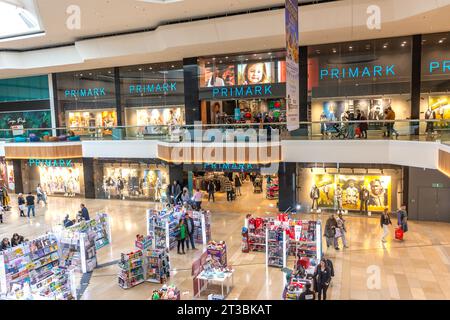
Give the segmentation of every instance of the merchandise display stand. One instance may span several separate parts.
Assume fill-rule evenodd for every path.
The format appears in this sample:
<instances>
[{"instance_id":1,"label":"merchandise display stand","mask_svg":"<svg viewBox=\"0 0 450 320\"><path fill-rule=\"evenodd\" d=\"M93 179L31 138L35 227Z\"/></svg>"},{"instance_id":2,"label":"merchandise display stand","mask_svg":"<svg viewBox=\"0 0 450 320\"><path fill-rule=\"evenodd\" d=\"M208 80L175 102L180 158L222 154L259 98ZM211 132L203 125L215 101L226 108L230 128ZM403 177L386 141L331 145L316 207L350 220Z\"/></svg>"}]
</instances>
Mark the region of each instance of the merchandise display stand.
<instances>
[{"instance_id":1,"label":"merchandise display stand","mask_svg":"<svg viewBox=\"0 0 450 320\"><path fill-rule=\"evenodd\" d=\"M140 250L126 254L121 254L121 259L119 263L120 270L118 276L118 283L120 287L124 289L128 289L133 287L144 282L145 280L144 253Z\"/></svg>"},{"instance_id":2,"label":"merchandise display stand","mask_svg":"<svg viewBox=\"0 0 450 320\"><path fill-rule=\"evenodd\" d=\"M322 236L321 238L322 233L321 222L319 221L297 220L290 220L289 223L290 230L289 249L289 255L297 257L306 257L315 259L316 261L320 261L322 254Z\"/></svg>"},{"instance_id":3,"label":"merchandise display stand","mask_svg":"<svg viewBox=\"0 0 450 320\"><path fill-rule=\"evenodd\" d=\"M164 210L160 211L151 209L147 210L147 234L153 237L155 244L155 248L163 249L164 248L175 249L177 242L177 236L178 232L176 229L180 218L184 216L185 212L188 212L193 219L195 227L194 235L194 239L196 243L202 244L206 245L211 237L211 213L208 211L194 211L186 210L182 207L176 206L168 210Z\"/></svg>"},{"instance_id":4,"label":"merchandise display stand","mask_svg":"<svg viewBox=\"0 0 450 320\"><path fill-rule=\"evenodd\" d=\"M110 216L105 213L98 213L95 218L88 222L92 228L96 233L96 237L95 241L96 249L98 250L112 243L111 233L111 229Z\"/></svg>"},{"instance_id":5,"label":"merchandise display stand","mask_svg":"<svg viewBox=\"0 0 450 320\"><path fill-rule=\"evenodd\" d=\"M270 183L267 183L266 188L266 198L270 200L275 200L279 198L279 188L278 177L272 177Z\"/></svg>"},{"instance_id":6,"label":"merchandise display stand","mask_svg":"<svg viewBox=\"0 0 450 320\"><path fill-rule=\"evenodd\" d=\"M5 250L0 253L0 292L3 298L9 299L34 300L63 300L76 299L75 288L73 288L72 273L64 268L58 267L60 261L58 241L54 234L50 233L43 236L15 247Z\"/></svg>"},{"instance_id":7,"label":"merchandise display stand","mask_svg":"<svg viewBox=\"0 0 450 320\"><path fill-rule=\"evenodd\" d=\"M276 225L270 225L266 230L266 265L272 267L285 268L287 264L288 238L287 240L285 229L282 226Z\"/></svg>"},{"instance_id":8,"label":"merchandise display stand","mask_svg":"<svg viewBox=\"0 0 450 320\"><path fill-rule=\"evenodd\" d=\"M62 231L59 237L60 249L60 266L65 267L73 267L77 270L83 273L91 272L97 265L96 248L96 239L97 233L93 230L89 228L86 228L86 223L83 227L79 224L68 228Z\"/></svg>"},{"instance_id":9,"label":"merchandise display stand","mask_svg":"<svg viewBox=\"0 0 450 320\"><path fill-rule=\"evenodd\" d=\"M165 283L170 276L170 268L169 253L167 249L154 249L145 251L145 255L146 259L144 268L146 269L146 281L150 282L159 283Z\"/></svg>"},{"instance_id":10,"label":"merchandise display stand","mask_svg":"<svg viewBox=\"0 0 450 320\"><path fill-rule=\"evenodd\" d=\"M251 218L244 220L248 227L248 251L250 252L254 251L259 252L266 252L266 228L269 224L273 223L274 219L272 218Z\"/></svg>"},{"instance_id":11,"label":"merchandise display stand","mask_svg":"<svg viewBox=\"0 0 450 320\"><path fill-rule=\"evenodd\" d=\"M211 241L208 245L207 249L199 259L193 263L192 270L194 285L194 297L200 297L202 292L205 291L210 283L215 284L219 284L221 288L221 299L224 299L229 293L234 284L233 276L234 270L227 265L227 248L225 242L217 242Z\"/></svg>"}]
</instances>

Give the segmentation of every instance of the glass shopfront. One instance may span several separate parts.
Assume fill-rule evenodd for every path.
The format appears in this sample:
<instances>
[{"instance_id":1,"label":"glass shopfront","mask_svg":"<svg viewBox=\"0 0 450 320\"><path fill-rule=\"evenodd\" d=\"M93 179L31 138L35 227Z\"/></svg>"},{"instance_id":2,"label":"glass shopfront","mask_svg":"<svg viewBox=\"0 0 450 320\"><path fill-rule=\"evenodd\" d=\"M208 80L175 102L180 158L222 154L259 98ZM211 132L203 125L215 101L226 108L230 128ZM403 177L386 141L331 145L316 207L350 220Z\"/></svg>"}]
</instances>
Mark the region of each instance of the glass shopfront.
<instances>
[{"instance_id":1,"label":"glass shopfront","mask_svg":"<svg viewBox=\"0 0 450 320\"><path fill-rule=\"evenodd\" d=\"M284 121L286 108L285 103L285 52L265 52L259 53L216 57L200 58L198 63L199 67L199 80L202 122L209 124L240 123L257 123L262 121L271 122L277 122Z\"/></svg>"},{"instance_id":2,"label":"glass shopfront","mask_svg":"<svg viewBox=\"0 0 450 320\"><path fill-rule=\"evenodd\" d=\"M23 188L25 193L32 192L34 193L38 184L40 184L48 196L62 196L71 197L84 195L84 180L83 167L81 159L45 159L30 159L21 161L22 169Z\"/></svg>"},{"instance_id":3,"label":"glass shopfront","mask_svg":"<svg viewBox=\"0 0 450 320\"><path fill-rule=\"evenodd\" d=\"M319 191L318 208L324 211L332 211L343 210L352 213L358 213L365 214L365 208L362 208L362 193L364 187L367 191L367 212L380 213L387 207L389 211L395 210L402 204L403 182L403 171L401 167L390 166L377 168L364 166L339 168L335 166L316 167L305 164L298 164L297 173L298 199L303 208L309 209L313 206L312 192L317 187Z\"/></svg>"},{"instance_id":4,"label":"glass shopfront","mask_svg":"<svg viewBox=\"0 0 450 320\"><path fill-rule=\"evenodd\" d=\"M442 120L436 123L430 124L426 130L428 132L438 131L440 129L445 129L450 127L450 96L449 92L450 86L450 32L445 33L424 35L422 38L422 70L421 87L422 91L421 104L421 119Z\"/></svg>"},{"instance_id":5,"label":"glass shopfront","mask_svg":"<svg viewBox=\"0 0 450 320\"><path fill-rule=\"evenodd\" d=\"M11 161L7 161L3 158L1 159L0 160L0 187L6 187L9 191L13 192L15 189L14 170L13 165Z\"/></svg>"},{"instance_id":6,"label":"glass shopfront","mask_svg":"<svg viewBox=\"0 0 450 320\"><path fill-rule=\"evenodd\" d=\"M104 134L108 135L112 134L112 127L117 126L117 116L115 94L114 73L113 69L100 69L96 70L92 70L57 74L58 102L57 108L58 112L58 118L60 126L66 126L79 135L93 135Z\"/></svg>"},{"instance_id":7,"label":"glass shopfront","mask_svg":"<svg viewBox=\"0 0 450 320\"><path fill-rule=\"evenodd\" d=\"M141 137L145 135L161 134L168 130L163 126L168 126L181 125L185 124L184 95L184 78L182 62L171 62L167 63L124 67L120 68L120 76L122 103L125 109L126 126L136 126L128 129L127 135Z\"/></svg>"},{"instance_id":8,"label":"glass shopfront","mask_svg":"<svg viewBox=\"0 0 450 320\"><path fill-rule=\"evenodd\" d=\"M111 199L145 200L158 201L165 198L166 190L169 183L169 168L156 160L152 162L138 161L121 161L101 160L99 159L94 161L95 171L95 178L96 198Z\"/></svg>"},{"instance_id":9,"label":"glass shopfront","mask_svg":"<svg viewBox=\"0 0 450 320\"><path fill-rule=\"evenodd\" d=\"M411 79L411 37L384 39L312 46L308 48L308 89L311 101L311 112L310 117L312 121L342 121L347 112L357 115L358 110L369 120L383 120L387 109L391 107L396 114L396 119L408 119L411 115L410 91ZM313 126L313 134L320 133L321 125ZM368 129L379 129L381 124L374 123ZM402 130L402 125L398 124L395 129ZM331 124L329 130L333 130Z\"/></svg>"}]
</instances>

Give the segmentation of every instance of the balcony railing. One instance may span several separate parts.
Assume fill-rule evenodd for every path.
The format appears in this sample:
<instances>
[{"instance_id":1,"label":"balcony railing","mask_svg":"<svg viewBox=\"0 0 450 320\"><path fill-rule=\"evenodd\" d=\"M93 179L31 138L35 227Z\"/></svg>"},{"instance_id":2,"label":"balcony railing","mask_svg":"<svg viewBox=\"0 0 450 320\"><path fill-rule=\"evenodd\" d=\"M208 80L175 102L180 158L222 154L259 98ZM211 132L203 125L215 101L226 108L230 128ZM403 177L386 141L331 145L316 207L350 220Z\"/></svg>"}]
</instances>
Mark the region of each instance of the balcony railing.
<instances>
[{"instance_id":1,"label":"balcony railing","mask_svg":"<svg viewBox=\"0 0 450 320\"><path fill-rule=\"evenodd\" d=\"M244 123L220 124L164 125L97 127L22 128L0 129L0 140L8 142L46 142L92 140L140 140L149 139L170 142L256 142L290 140L374 140L392 139L422 141L437 141L450 145L450 119L439 120L406 120L384 121L378 120L356 121L323 121L300 122L298 130L288 132L286 123Z\"/></svg>"}]
</instances>

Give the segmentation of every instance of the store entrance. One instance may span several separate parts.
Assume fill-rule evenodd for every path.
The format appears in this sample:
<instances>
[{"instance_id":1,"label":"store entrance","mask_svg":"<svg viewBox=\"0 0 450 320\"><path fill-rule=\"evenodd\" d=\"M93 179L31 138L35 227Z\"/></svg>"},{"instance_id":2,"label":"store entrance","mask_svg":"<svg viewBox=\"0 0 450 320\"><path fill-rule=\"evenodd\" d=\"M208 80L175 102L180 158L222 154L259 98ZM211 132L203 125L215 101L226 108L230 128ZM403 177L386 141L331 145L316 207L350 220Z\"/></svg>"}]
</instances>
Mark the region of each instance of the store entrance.
<instances>
[{"instance_id":1,"label":"store entrance","mask_svg":"<svg viewBox=\"0 0 450 320\"><path fill-rule=\"evenodd\" d=\"M285 105L285 99L250 99L234 100L212 101L202 101L202 122L208 124L223 124L246 123L256 123L265 122L271 123L284 122L286 110Z\"/></svg>"},{"instance_id":2,"label":"store entrance","mask_svg":"<svg viewBox=\"0 0 450 320\"><path fill-rule=\"evenodd\" d=\"M269 210L277 207L278 203L279 188L278 183L278 175L267 175L256 172L193 172L192 186L194 190L199 189L203 191L205 195L203 201L203 208L213 208L217 206L225 205L230 212L244 212L249 213L254 212L256 205L264 210ZM232 193L227 193L227 181L231 182ZM211 189L210 184L214 184L214 202L211 193L207 191Z\"/></svg>"}]
</instances>

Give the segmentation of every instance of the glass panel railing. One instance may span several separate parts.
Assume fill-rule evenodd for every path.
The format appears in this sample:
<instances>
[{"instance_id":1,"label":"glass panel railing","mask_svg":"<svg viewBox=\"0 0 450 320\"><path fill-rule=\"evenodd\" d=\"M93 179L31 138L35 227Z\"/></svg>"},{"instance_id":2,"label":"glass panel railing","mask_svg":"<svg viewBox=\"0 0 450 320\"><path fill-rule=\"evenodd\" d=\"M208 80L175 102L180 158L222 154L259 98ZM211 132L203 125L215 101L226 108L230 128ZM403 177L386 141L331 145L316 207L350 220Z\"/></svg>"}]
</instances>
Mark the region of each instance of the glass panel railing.
<instances>
[{"instance_id":1,"label":"glass panel railing","mask_svg":"<svg viewBox=\"0 0 450 320\"><path fill-rule=\"evenodd\" d=\"M288 132L286 123L251 123L217 124L171 125L133 126L64 128L28 128L14 127L10 129L0 129L0 140L11 142L46 142L92 140L155 140L167 142L195 141L200 142L256 142L290 140L377 140L389 139L448 142L450 141L450 120L414 120L372 121L354 121L300 122L298 130Z\"/></svg>"}]
</instances>

